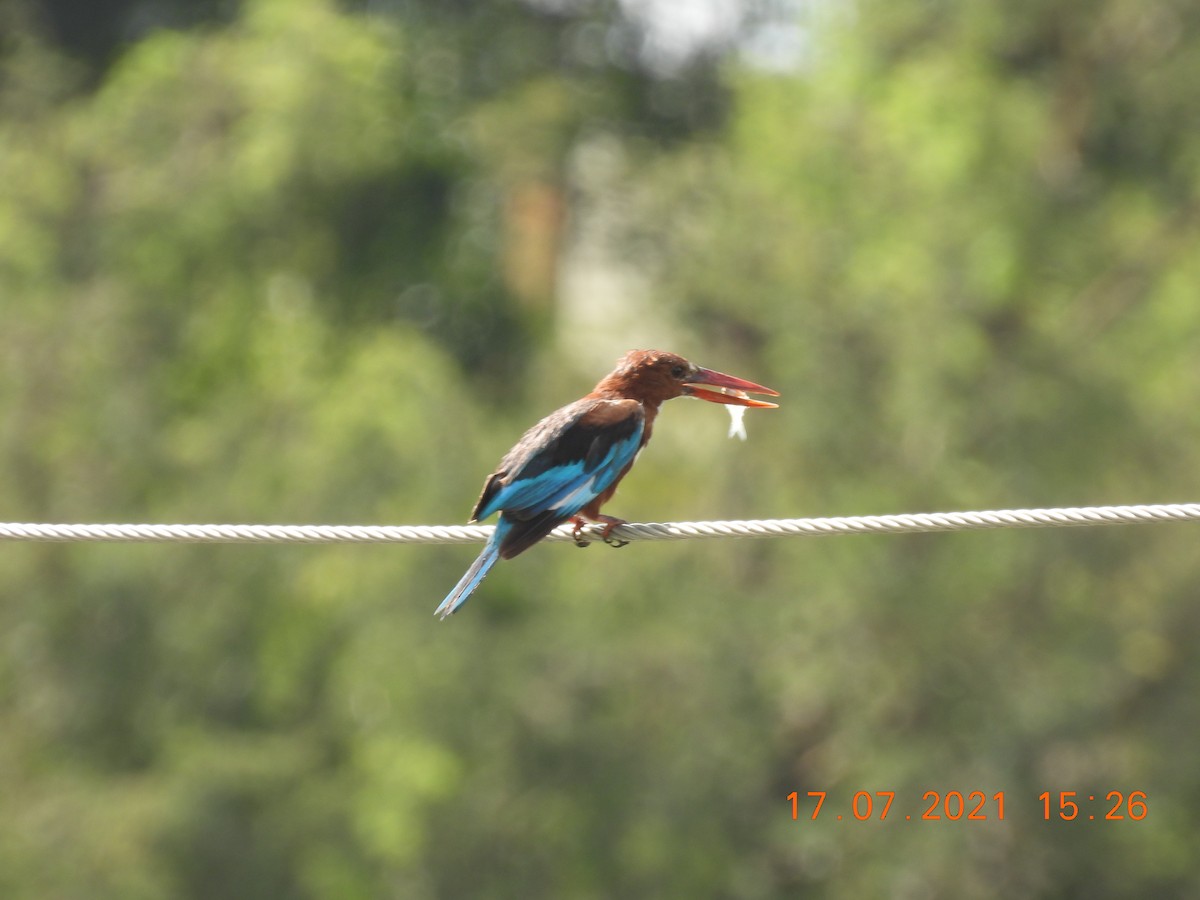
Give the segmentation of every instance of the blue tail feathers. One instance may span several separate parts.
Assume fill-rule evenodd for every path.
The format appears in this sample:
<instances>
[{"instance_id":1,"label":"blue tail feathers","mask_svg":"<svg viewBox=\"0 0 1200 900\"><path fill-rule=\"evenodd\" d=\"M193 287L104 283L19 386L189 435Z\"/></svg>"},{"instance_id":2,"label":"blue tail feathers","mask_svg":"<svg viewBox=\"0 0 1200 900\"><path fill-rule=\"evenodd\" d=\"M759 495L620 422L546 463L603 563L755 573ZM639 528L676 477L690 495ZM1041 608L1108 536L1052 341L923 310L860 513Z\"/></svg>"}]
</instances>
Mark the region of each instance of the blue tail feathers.
<instances>
[{"instance_id":1,"label":"blue tail feathers","mask_svg":"<svg viewBox=\"0 0 1200 900\"><path fill-rule=\"evenodd\" d=\"M437 608L435 613L439 618L444 619L458 610L467 600L499 558L500 545L511 526L502 516L493 533L482 551L465 573L457 584Z\"/></svg>"}]
</instances>

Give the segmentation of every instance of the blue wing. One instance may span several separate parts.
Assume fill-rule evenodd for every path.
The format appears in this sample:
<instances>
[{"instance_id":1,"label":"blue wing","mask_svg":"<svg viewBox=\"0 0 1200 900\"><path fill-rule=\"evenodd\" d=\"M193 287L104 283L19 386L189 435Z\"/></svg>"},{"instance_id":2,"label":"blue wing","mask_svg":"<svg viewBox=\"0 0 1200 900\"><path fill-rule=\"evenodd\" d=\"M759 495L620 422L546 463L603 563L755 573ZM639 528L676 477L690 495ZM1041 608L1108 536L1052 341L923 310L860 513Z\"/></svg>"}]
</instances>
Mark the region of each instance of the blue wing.
<instances>
[{"instance_id":1,"label":"blue wing","mask_svg":"<svg viewBox=\"0 0 1200 900\"><path fill-rule=\"evenodd\" d=\"M442 619L458 610L499 558L511 558L531 546L614 484L633 462L642 443L645 419L644 410L638 401L586 398L555 412L530 429L507 455L487 481L471 518L474 522L500 511L499 524L481 553L436 610Z\"/></svg>"},{"instance_id":2,"label":"blue wing","mask_svg":"<svg viewBox=\"0 0 1200 900\"><path fill-rule=\"evenodd\" d=\"M498 512L513 525L500 547L500 555L507 559L522 552L559 524L576 515L582 508L615 483L632 463L642 443L645 417L641 404L633 400L586 399L561 409L533 427L504 459L489 480L472 516L477 521Z\"/></svg>"}]
</instances>

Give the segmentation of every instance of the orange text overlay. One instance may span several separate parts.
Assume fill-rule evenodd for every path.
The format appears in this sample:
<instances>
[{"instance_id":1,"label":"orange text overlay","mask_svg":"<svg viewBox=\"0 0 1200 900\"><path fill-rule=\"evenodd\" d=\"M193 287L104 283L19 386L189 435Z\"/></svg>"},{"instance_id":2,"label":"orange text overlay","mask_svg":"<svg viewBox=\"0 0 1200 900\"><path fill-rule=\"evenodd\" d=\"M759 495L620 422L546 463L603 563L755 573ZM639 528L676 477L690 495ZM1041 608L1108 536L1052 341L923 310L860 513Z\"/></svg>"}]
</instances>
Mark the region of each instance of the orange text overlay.
<instances>
[{"instance_id":1,"label":"orange text overlay","mask_svg":"<svg viewBox=\"0 0 1200 900\"><path fill-rule=\"evenodd\" d=\"M1005 791L925 791L918 797L897 799L897 792L860 790L844 798L830 798L827 791L792 791L786 796L793 820L912 821L1004 821L1009 810ZM1019 813L1049 821L1139 821L1145 819L1149 812L1147 794L1143 791L1110 790L1106 792L1062 791L1044 791L1035 800L1021 798Z\"/></svg>"}]
</instances>

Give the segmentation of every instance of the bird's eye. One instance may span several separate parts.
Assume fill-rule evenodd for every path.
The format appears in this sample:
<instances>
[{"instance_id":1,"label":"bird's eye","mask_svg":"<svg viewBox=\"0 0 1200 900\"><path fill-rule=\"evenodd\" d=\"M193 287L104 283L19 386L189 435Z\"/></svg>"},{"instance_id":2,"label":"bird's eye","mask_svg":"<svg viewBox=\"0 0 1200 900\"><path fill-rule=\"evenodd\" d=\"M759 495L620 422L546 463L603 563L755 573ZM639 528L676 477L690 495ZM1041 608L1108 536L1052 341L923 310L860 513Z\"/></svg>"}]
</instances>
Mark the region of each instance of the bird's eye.
<instances>
[{"instance_id":1,"label":"bird's eye","mask_svg":"<svg viewBox=\"0 0 1200 900\"><path fill-rule=\"evenodd\" d=\"M686 366L682 364L676 364L671 368L670 373L673 378L677 379L681 379L686 375L688 370Z\"/></svg>"}]
</instances>

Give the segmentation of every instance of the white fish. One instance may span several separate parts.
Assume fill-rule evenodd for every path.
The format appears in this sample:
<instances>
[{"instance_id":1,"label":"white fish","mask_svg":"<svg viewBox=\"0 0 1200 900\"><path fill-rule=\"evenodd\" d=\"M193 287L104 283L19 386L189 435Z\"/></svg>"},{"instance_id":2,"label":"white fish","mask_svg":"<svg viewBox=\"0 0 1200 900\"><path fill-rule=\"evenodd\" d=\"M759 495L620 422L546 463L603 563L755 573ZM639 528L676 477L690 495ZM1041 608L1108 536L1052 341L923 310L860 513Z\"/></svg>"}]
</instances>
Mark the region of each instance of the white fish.
<instances>
[{"instance_id":1,"label":"white fish","mask_svg":"<svg viewBox=\"0 0 1200 900\"><path fill-rule=\"evenodd\" d=\"M743 441L747 441L747 433L745 427L744 418L747 407L731 405L724 406L729 413L731 420L730 428L728 434L729 438L737 437Z\"/></svg>"}]
</instances>

